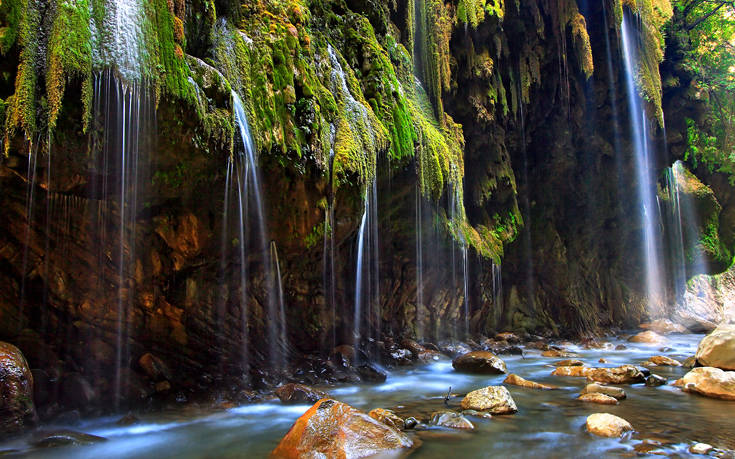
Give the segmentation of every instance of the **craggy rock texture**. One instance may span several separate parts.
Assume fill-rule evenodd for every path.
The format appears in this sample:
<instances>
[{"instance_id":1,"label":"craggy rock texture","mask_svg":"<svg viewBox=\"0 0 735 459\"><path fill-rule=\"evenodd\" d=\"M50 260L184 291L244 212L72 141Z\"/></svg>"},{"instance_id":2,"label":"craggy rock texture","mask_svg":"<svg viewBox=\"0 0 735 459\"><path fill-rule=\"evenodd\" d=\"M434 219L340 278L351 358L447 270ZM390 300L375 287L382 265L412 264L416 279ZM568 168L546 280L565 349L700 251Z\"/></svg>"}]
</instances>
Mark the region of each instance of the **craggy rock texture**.
<instances>
[{"instance_id":1,"label":"craggy rock texture","mask_svg":"<svg viewBox=\"0 0 735 459\"><path fill-rule=\"evenodd\" d=\"M261 390L324 366L323 358L342 343L373 355L402 337L433 341L506 331L574 335L612 326L632 326L648 320L634 166L619 49L617 2L542 1L486 2L472 15L455 0L440 1L419 15L412 0L265 0L254 2L150 2L153 8L138 18L144 24L146 59L140 71L151 86L132 85L141 101L140 126L126 125L142 146L133 163L139 174L122 180L120 151L111 139L121 139L121 123L122 63L96 60L90 41L100 30L86 9L53 8L59 1L33 2L21 24L33 36L16 38L18 18L7 13L21 0L3 0L0 19L4 40L0 62L0 120L3 127L0 183L0 338L19 345L31 364L59 381L69 372L86 401L109 406L179 393L238 392L238 384ZM233 118L233 92L240 94L249 120L259 168L267 235L237 233L233 168L242 168L243 145ZM369 258L371 278L357 342L354 316L358 235L368 189L374 190L377 240ZM691 109L686 74L668 75L682 87L660 89L662 80L655 69L646 69L648 111L676 121ZM698 186L715 232L733 222L733 200L714 173L710 192ZM283 292L285 338L273 339L276 257ZM671 156L681 157L687 126L667 124ZM668 151L656 148L656 173L672 162ZM330 367L323 379L348 379L343 369ZM652 120L653 144L663 144L662 132ZM722 229L722 248L732 243L732 230ZM70 22L75 33L61 33Z\"/></svg>"},{"instance_id":2,"label":"craggy rock texture","mask_svg":"<svg viewBox=\"0 0 735 459\"><path fill-rule=\"evenodd\" d=\"M36 414L33 399L33 377L24 356L15 346L0 341L0 436L16 433L35 422Z\"/></svg>"},{"instance_id":3,"label":"craggy rock texture","mask_svg":"<svg viewBox=\"0 0 735 459\"><path fill-rule=\"evenodd\" d=\"M296 458L312 456L358 458L393 452L411 447L413 443L406 435L341 402L323 398L298 419L271 454L272 458Z\"/></svg>"}]
</instances>

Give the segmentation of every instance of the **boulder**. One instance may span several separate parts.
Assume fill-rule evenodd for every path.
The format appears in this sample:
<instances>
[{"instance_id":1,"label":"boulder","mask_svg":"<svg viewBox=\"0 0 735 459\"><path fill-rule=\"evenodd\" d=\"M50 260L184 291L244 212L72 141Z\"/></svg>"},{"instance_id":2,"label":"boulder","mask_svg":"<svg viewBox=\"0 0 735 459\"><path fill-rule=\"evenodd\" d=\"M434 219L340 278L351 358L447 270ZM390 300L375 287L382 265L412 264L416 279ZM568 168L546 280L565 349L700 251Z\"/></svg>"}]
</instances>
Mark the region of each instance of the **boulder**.
<instances>
[{"instance_id":1,"label":"boulder","mask_svg":"<svg viewBox=\"0 0 735 459\"><path fill-rule=\"evenodd\" d=\"M687 331L685 327L679 324L677 324L668 319L658 319L651 322L645 323L640 324L639 327L646 330L650 330L659 334L664 335L674 333L684 333Z\"/></svg>"},{"instance_id":2,"label":"boulder","mask_svg":"<svg viewBox=\"0 0 735 459\"><path fill-rule=\"evenodd\" d=\"M596 413L589 416L586 421L586 427L589 432L596 435L604 437L620 437L623 433L634 430L632 426L628 421L608 413Z\"/></svg>"},{"instance_id":3,"label":"boulder","mask_svg":"<svg viewBox=\"0 0 735 459\"><path fill-rule=\"evenodd\" d=\"M470 347L463 343L447 342L439 345L440 351L452 358L471 352L472 350Z\"/></svg>"},{"instance_id":4,"label":"boulder","mask_svg":"<svg viewBox=\"0 0 735 459\"><path fill-rule=\"evenodd\" d=\"M432 413L431 424L454 429L467 430L474 430L474 425L461 414L451 411L440 411Z\"/></svg>"},{"instance_id":5,"label":"boulder","mask_svg":"<svg viewBox=\"0 0 735 459\"><path fill-rule=\"evenodd\" d=\"M502 386L488 386L468 393L461 402L461 406L463 410L472 410L494 414L511 414L517 412L517 408L515 403L507 389Z\"/></svg>"},{"instance_id":6,"label":"boulder","mask_svg":"<svg viewBox=\"0 0 735 459\"><path fill-rule=\"evenodd\" d=\"M735 325L731 324L723 324L718 327L711 333L705 337L700 341L696 355L696 360L700 365L708 367L716 367L725 370L735 370Z\"/></svg>"},{"instance_id":7,"label":"boulder","mask_svg":"<svg viewBox=\"0 0 735 459\"><path fill-rule=\"evenodd\" d=\"M370 411L368 415L372 418L397 430L403 430L405 426L405 423L403 419L397 415L391 410L379 408L377 408Z\"/></svg>"},{"instance_id":8,"label":"boulder","mask_svg":"<svg viewBox=\"0 0 735 459\"><path fill-rule=\"evenodd\" d=\"M329 397L326 393L301 384L293 383L289 383L279 387L274 391L276 396L284 403L291 404L301 404L314 403L323 398Z\"/></svg>"},{"instance_id":9,"label":"boulder","mask_svg":"<svg viewBox=\"0 0 735 459\"><path fill-rule=\"evenodd\" d=\"M625 365L615 368L596 368L590 369L585 376L594 381L609 384L631 384L644 382L645 378L644 374L638 369L631 365Z\"/></svg>"},{"instance_id":10,"label":"boulder","mask_svg":"<svg viewBox=\"0 0 735 459\"><path fill-rule=\"evenodd\" d=\"M17 432L36 422L36 413L33 401L33 376L23 355L18 348L8 343L0 342L0 436Z\"/></svg>"},{"instance_id":11,"label":"boulder","mask_svg":"<svg viewBox=\"0 0 735 459\"><path fill-rule=\"evenodd\" d=\"M518 336L511 332L502 332L495 335L495 339L501 341L507 341L507 342L512 344L516 344L521 342L521 340Z\"/></svg>"},{"instance_id":12,"label":"boulder","mask_svg":"<svg viewBox=\"0 0 735 459\"><path fill-rule=\"evenodd\" d=\"M568 359L566 360L556 361L554 365L558 367L563 366L584 366L584 362L580 360L572 359Z\"/></svg>"},{"instance_id":13,"label":"boulder","mask_svg":"<svg viewBox=\"0 0 735 459\"><path fill-rule=\"evenodd\" d=\"M650 362L656 365L661 366L679 366L683 365L677 360L664 356L657 355L659 356L654 356L649 359Z\"/></svg>"},{"instance_id":14,"label":"boulder","mask_svg":"<svg viewBox=\"0 0 735 459\"><path fill-rule=\"evenodd\" d=\"M366 457L395 452L413 447L413 441L403 433L374 419L366 414L346 404L330 399L322 399L317 402L298 419L270 455L273 458L303 458L307 457L354 458Z\"/></svg>"},{"instance_id":15,"label":"boulder","mask_svg":"<svg viewBox=\"0 0 735 459\"><path fill-rule=\"evenodd\" d=\"M592 392L581 394L578 398L579 400L584 402L601 404L608 405L617 405L619 401L615 398L601 393Z\"/></svg>"},{"instance_id":16,"label":"boulder","mask_svg":"<svg viewBox=\"0 0 735 459\"><path fill-rule=\"evenodd\" d=\"M708 397L729 400L735 400L735 371L724 371L718 368L710 367L699 367L691 370L683 377L673 384L686 392L695 393Z\"/></svg>"},{"instance_id":17,"label":"boulder","mask_svg":"<svg viewBox=\"0 0 735 459\"><path fill-rule=\"evenodd\" d=\"M458 357L453 360L452 365L457 371L482 374L501 374L506 373L506 365L502 360L492 353L488 351L474 351Z\"/></svg>"},{"instance_id":18,"label":"boulder","mask_svg":"<svg viewBox=\"0 0 735 459\"><path fill-rule=\"evenodd\" d=\"M534 389L549 390L556 389L556 387L551 386L527 380L515 374L509 374L502 383Z\"/></svg>"},{"instance_id":19,"label":"boulder","mask_svg":"<svg viewBox=\"0 0 735 459\"><path fill-rule=\"evenodd\" d=\"M624 390L618 387L606 386L599 384L593 383L589 384L582 389L581 394L598 393L613 397L618 400L626 399L626 394Z\"/></svg>"},{"instance_id":20,"label":"boulder","mask_svg":"<svg viewBox=\"0 0 735 459\"><path fill-rule=\"evenodd\" d=\"M387 378L387 373L376 366L369 363L357 366L357 371L363 381L376 382L385 382Z\"/></svg>"},{"instance_id":21,"label":"boulder","mask_svg":"<svg viewBox=\"0 0 735 459\"><path fill-rule=\"evenodd\" d=\"M629 342L647 344L661 344L666 342L666 338L663 336L653 331L649 330L647 331L641 332L633 336L628 339Z\"/></svg>"},{"instance_id":22,"label":"boulder","mask_svg":"<svg viewBox=\"0 0 735 459\"><path fill-rule=\"evenodd\" d=\"M690 356L682 362L682 366L686 368L693 368L697 365L696 359L694 356Z\"/></svg>"}]
</instances>

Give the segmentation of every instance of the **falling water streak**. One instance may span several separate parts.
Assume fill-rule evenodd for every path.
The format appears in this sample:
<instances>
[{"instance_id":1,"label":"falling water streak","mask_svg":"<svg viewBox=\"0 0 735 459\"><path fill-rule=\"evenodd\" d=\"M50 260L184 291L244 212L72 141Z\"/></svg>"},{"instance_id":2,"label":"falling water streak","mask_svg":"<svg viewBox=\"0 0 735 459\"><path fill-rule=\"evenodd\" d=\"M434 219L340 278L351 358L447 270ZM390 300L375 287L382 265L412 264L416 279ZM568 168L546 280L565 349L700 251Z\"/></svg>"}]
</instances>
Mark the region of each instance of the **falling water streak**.
<instances>
[{"instance_id":1,"label":"falling water streak","mask_svg":"<svg viewBox=\"0 0 735 459\"><path fill-rule=\"evenodd\" d=\"M236 175L237 183L238 209L238 234L239 242L238 246L239 252L240 267L239 271L240 277L240 313L241 321L240 325L241 337L241 363L243 372L246 376L249 372L249 354L248 345L249 341L248 318L248 285L247 278L248 256L246 249L247 244L246 225L247 214L248 192L246 178L247 178L247 163L240 162L239 166L239 170ZM243 167L246 171L242 171Z\"/></svg>"},{"instance_id":2,"label":"falling water streak","mask_svg":"<svg viewBox=\"0 0 735 459\"><path fill-rule=\"evenodd\" d=\"M282 282L279 257L275 241L271 241L270 249L273 265L277 291L278 315L276 323L276 333L281 346L287 347L288 343L286 321L285 305ZM285 363L281 361L280 364L282 365Z\"/></svg>"},{"instance_id":3,"label":"falling water streak","mask_svg":"<svg viewBox=\"0 0 735 459\"><path fill-rule=\"evenodd\" d=\"M668 217L669 239L670 259L672 266L674 286L677 296L679 300L685 300L683 293L680 289L684 289L686 282L686 262L684 246L684 238L682 221L681 202L678 183L678 178L676 169L677 162L665 171L666 186L665 190L668 196L667 217Z\"/></svg>"},{"instance_id":4,"label":"falling water streak","mask_svg":"<svg viewBox=\"0 0 735 459\"><path fill-rule=\"evenodd\" d=\"M464 338L467 339L470 335L470 313L469 298L468 271L469 267L468 254L468 250L466 244L463 244L461 248L463 268L463 280L464 302Z\"/></svg>"},{"instance_id":5,"label":"falling water streak","mask_svg":"<svg viewBox=\"0 0 735 459\"><path fill-rule=\"evenodd\" d=\"M369 337L373 345L377 346L379 335L381 328L381 311L380 288L380 263L378 217L378 193L376 181L374 179L369 191L370 201L371 199L369 224L370 234L371 274L371 292L370 311L368 323L369 329ZM373 352L373 356L379 353Z\"/></svg>"},{"instance_id":6,"label":"falling water streak","mask_svg":"<svg viewBox=\"0 0 735 459\"><path fill-rule=\"evenodd\" d=\"M357 239L358 247L356 266L354 306L353 325L353 331L355 354L355 362L358 363L360 347L361 334L362 300L364 250L365 242L365 229L369 211L369 200L366 195L364 202L365 208L362 217Z\"/></svg>"},{"instance_id":7,"label":"falling water streak","mask_svg":"<svg viewBox=\"0 0 735 459\"><path fill-rule=\"evenodd\" d=\"M424 305L423 290L423 230L422 205L421 194L418 181L416 187L416 220L415 224L416 228L416 237L415 241L416 247L416 280L417 284L416 288L417 292L416 302L415 321L417 339L424 340L424 316L423 309Z\"/></svg>"},{"instance_id":8,"label":"falling water streak","mask_svg":"<svg viewBox=\"0 0 735 459\"><path fill-rule=\"evenodd\" d=\"M654 194L650 166L649 138L645 110L638 94L633 75L636 70L637 55L634 49L635 44L631 41L635 35L624 13L621 26L622 45L625 68L625 77L633 138L638 186L638 193L641 206L641 216L643 224L644 258L645 278L647 299L650 306L661 307L663 300L662 280L659 264L659 248L656 232L655 209L653 200Z\"/></svg>"},{"instance_id":9,"label":"falling water streak","mask_svg":"<svg viewBox=\"0 0 735 459\"><path fill-rule=\"evenodd\" d=\"M33 207L37 168L37 159L38 155L37 148L38 142L34 143L29 141L28 171L26 175L29 179L26 197L26 230L22 264L22 273L20 295L20 301L18 321L18 333L22 330L24 326L23 316L25 312L26 294L26 281L28 266L28 255L30 243L31 231L31 227L33 220Z\"/></svg>"},{"instance_id":10,"label":"falling water streak","mask_svg":"<svg viewBox=\"0 0 735 459\"><path fill-rule=\"evenodd\" d=\"M265 280L268 292L267 305L269 321L268 332L268 338L270 361L275 369L281 371L285 369L286 351L288 347L288 343L282 339L287 335L286 331L285 314L280 313L283 308L282 292L278 287L280 280L276 281L272 268L274 262L271 258L267 236L263 199L261 193L261 188L255 153L255 149L249 129L247 118L242 101L237 93L232 91L233 110L244 149L239 156L240 163L245 164L242 182L244 183L242 189L247 195L242 202L244 215L248 215L248 204L251 198L254 200L259 243L263 261Z\"/></svg>"},{"instance_id":11,"label":"falling water streak","mask_svg":"<svg viewBox=\"0 0 735 459\"><path fill-rule=\"evenodd\" d=\"M222 220L221 249L219 269L219 296L217 300L216 320L217 330L224 330L228 287L227 282L227 260L229 228L229 211L231 188L231 182L233 174L234 164L232 156L228 157L225 179L223 214ZM225 346L224 337L226 333L217 333L218 345L223 353ZM219 367L222 373L223 368Z\"/></svg>"}]
</instances>

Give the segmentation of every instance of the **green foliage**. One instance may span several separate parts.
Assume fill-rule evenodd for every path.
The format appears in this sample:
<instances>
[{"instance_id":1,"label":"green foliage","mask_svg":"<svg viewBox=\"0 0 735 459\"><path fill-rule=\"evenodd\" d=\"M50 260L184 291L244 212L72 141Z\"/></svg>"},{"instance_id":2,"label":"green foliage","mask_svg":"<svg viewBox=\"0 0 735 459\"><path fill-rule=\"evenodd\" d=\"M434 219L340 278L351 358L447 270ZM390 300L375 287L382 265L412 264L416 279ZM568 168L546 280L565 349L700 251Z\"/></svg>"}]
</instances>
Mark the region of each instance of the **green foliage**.
<instances>
[{"instance_id":1,"label":"green foliage","mask_svg":"<svg viewBox=\"0 0 735 459\"><path fill-rule=\"evenodd\" d=\"M708 109L704 120L687 120L688 147L687 158L695 164L700 161L710 169L729 174L731 183L735 185L735 19L735 7L731 2L692 0L677 0L676 5L677 30L690 42L683 64L693 76L692 88L695 97L703 101Z\"/></svg>"},{"instance_id":2,"label":"green foliage","mask_svg":"<svg viewBox=\"0 0 735 459\"><path fill-rule=\"evenodd\" d=\"M17 39L25 5L23 0L3 0L0 4L0 55L6 55L15 44Z\"/></svg>"}]
</instances>

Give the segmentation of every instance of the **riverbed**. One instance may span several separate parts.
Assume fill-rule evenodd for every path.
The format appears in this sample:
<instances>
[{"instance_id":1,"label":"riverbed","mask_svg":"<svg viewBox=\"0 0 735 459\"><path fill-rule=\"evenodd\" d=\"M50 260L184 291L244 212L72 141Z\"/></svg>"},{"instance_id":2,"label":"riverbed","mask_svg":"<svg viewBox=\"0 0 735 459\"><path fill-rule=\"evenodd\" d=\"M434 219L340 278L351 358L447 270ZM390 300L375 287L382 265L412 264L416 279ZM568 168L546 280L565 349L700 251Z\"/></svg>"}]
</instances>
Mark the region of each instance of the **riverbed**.
<instances>
[{"instance_id":1,"label":"riverbed","mask_svg":"<svg viewBox=\"0 0 735 459\"><path fill-rule=\"evenodd\" d=\"M463 432L440 428L409 432L422 443L410 455L417 458L522 457L632 457L644 441L654 444L651 448L668 456L689 457L688 446L701 441L723 450L735 450L735 402L717 400L685 393L670 384L689 370L682 367L650 367L651 372L669 379L668 385L647 388L644 384L622 385L628 397L614 406L585 403L575 399L587 382L584 378L552 376L553 363L562 359L542 357L540 351L526 350L523 355L501 356L509 371L527 379L556 386L556 390L542 391L507 385L518 407L517 414L484 419L469 417L475 426L475 431ZM48 458L74 457L87 458L157 458L266 457L309 405L284 405L276 400L226 409L187 408L137 415L141 422L127 427L115 425L120 415L85 420L74 425L43 425L42 430L70 429L104 437L107 441L89 445L38 449L30 446L33 432L0 446L0 455ZM506 375L471 375L454 372L449 358L442 357L425 365L391 370L385 383L342 385L321 388L334 398L366 411L376 408L388 408L403 416L413 416L427 423L433 410L458 409L463 395L472 390L491 385L500 385ZM694 354L701 335L668 335L666 344L648 345L609 339L603 349L586 349L575 344L565 347L588 366L615 367L624 364L639 365L653 355L664 355L681 361ZM607 412L624 418L634 426L635 433L621 439L605 439L588 434L584 428L586 416L596 412ZM614 350L617 344L624 344L626 349ZM453 395L444 400L450 389ZM597 363L603 357L608 363Z\"/></svg>"}]
</instances>

